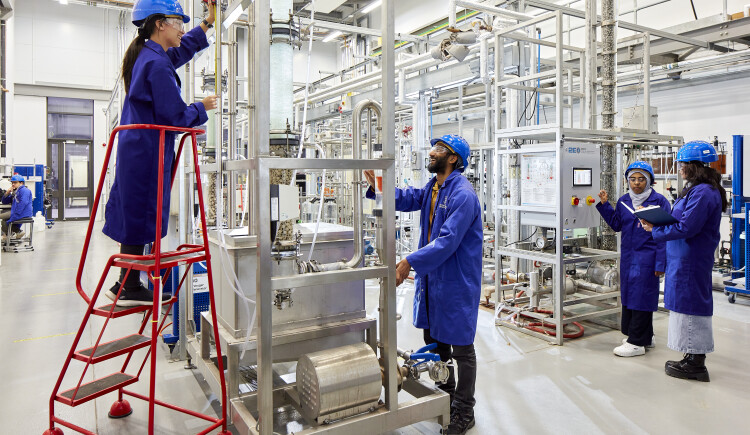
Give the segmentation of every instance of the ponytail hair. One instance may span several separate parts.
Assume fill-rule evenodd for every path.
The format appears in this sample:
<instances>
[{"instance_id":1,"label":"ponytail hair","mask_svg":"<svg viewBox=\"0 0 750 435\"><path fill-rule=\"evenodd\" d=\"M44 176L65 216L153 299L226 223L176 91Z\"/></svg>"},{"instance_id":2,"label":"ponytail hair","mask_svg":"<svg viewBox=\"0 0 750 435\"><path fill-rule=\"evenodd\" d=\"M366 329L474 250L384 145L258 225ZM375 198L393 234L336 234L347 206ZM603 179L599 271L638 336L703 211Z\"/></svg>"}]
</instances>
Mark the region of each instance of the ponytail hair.
<instances>
[{"instance_id":1,"label":"ponytail hair","mask_svg":"<svg viewBox=\"0 0 750 435\"><path fill-rule=\"evenodd\" d=\"M721 174L717 171L709 166L705 166L702 162L694 161L690 161L685 163L684 171L686 180L691 184L682 191L680 197L685 197L691 188L699 184L707 184L720 192L722 211L725 211L729 205L727 197L726 191L721 184Z\"/></svg>"},{"instance_id":2,"label":"ponytail hair","mask_svg":"<svg viewBox=\"0 0 750 435\"><path fill-rule=\"evenodd\" d=\"M132 76L132 71L135 63L147 39L149 39L156 29L156 25L157 21L166 18L161 14L155 14L148 17L144 23L137 29L137 35L126 50L122 63L121 72L121 76L123 80L125 92L129 93Z\"/></svg>"}]
</instances>

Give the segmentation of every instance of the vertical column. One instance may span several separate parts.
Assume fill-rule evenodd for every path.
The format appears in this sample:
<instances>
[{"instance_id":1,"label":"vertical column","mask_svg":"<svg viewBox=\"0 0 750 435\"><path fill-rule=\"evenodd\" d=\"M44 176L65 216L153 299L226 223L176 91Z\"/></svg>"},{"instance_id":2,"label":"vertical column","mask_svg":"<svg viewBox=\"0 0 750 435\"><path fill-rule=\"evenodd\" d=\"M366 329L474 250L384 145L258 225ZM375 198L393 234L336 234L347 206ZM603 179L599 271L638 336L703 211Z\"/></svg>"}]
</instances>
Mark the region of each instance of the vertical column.
<instances>
[{"instance_id":1,"label":"vertical column","mask_svg":"<svg viewBox=\"0 0 750 435\"><path fill-rule=\"evenodd\" d=\"M270 198L269 169L263 162L263 157L268 157L270 144L269 140L270 118L269 110L270 104L270 69L266 67L253 68L252 77L254 90L255 107L265 110L254 110L254 120L255 126L253 138L256 149L257 186L253 196L253 210L256 226L255 230L259 240L257 252L256 295L257 324L256 333L257 341L258 405L260 434L269 435L273 434L272 360L272 299L273 293L270 282L271 270L271 262L270 218L268 202ZM270 59L270 7L268 2L256 0L253 4L254 11L255 34L253 38L253 59Z\"/></svg>"},{"instance_id":2,"label":"vertical column","mask_svg":"<svg viewBox=\"0 0 750 435\"><path fill-rule=\"evenodd\" d=\"M597 18L596 15L596 0L586 0L585 29L586 36L585 41L586 68L585 85L583 90L585 97L585 118L583 128L592 129L597 129L596 116L597 109L596 88L597 66L596 27Z\"/></svg>"},{"instance_id":3,"label":"vertical column","mask_svg":"<svg viewBox=\"0 0 750 435\"><path fill-rule=\"evenodd\" d=\"M643 81L644 85L644 117L645 127L648 131L648 133L658 133L650 130L650 120L651 116L650 109L650 81L651 77L650 70L651 66L650 57L650 32L645 32L643 36L644 39L643 44L643 72L644 76Z\"/></svg>"},{"instance_id":4,"label":"vertical column","mask_svg":"<svg viewBox=\"0 0 750 435\"><path fill-rule=\"evenodd\" d=\"M178 231L180 244L188 243L188 228L192 226L192 208L191 203L188 199L188 194L193 192L192 186L189 182L191 177L186 177L185 169L186 163L191 161L193 152L192 143L188 139L180 157L178 168L177 184L179 191L179 204L180 216L178 216ZM180 360L187 360L187 319L191 318L183 313L193 312L188 310L188 298L192 299L192 265L184 266L179 266L179 276L184 275L186 266L190 268L186 281L179 293L178 306L183 319L178 326L179 339L178 344L178 355ZM195 75L194 70L196 62L192 59L185 65L185 76L183 94L187 103L193 103L195 96ZM192 29L195 25L194 3L190 0L186 5L186 13L191 19L187 30ZM191 219L188 225L187 219Z\"/></svg>"},{"instance_id":5,"label":"vertical column","mask_svg":"<svg viewBox=\"0 0 750 435\"><path fill-rule=\"evenodd\" d=\"M228 132L227 159L232 160L236 158L236 137L237 101L237 75L238 71L237 54L237 42L238 26L235 24L228 29L228 40L226 44L228 49L228 75L227 82L228 104ZM228 180L227 203L227 218L228 228L235 228L236 224L236 189L235 180L237 179L235 172L231 171L227 173Z\"/></svg>"},{"instance_id":6,"label":"vertical column","mask_svg":"<svg viewBox=\"0 0 750 435\"><path fill-rule=\"evenodd\" d=\"M256 137L252 132L257 132L256 113L255 88L255 41L256 37L255 14L255 9L253 4L251 3L247 10L248 21L247 38L246 44L247 50L247 61L246 70L247 78L246 82L248 129L248 153L247 158L252 160L257 157L258 145L256 141ZM247 175L249 179L248 188L248 195L252 195L253 199L257 198L257 164L255 168L248 171ZM257 216L253 207L248 213L248 231L251 236L257 234L256 230ZM248 199L248 207L251 207L251 203Z\"/></svg>"},{"instance_id":7,"label":"vertical column","mask_svg":"<svg viewBox=\"0 0 750 435\"><path fill-rule=\"evenodd\" d=\"M394 370L397 360L396 348L397 344L395 278L395 199L394 195L395 185L395 140L394 136L395 126L393 114L395 113L395 92L394 14L395 2L391 0L384 0L381 8L382 42L382 120L383 158L389 159L391 163L383 176L383 186L384 198L383 211L384 221L387 226L385 246L387 262L389 269L388 278L381 280L381 309L382 315L381 330L382 356L385 362L385 396L387 409L394 411L398 409L397 386L396 374Z\"/></svg>"},{"instance_id":8,"label":"vertical column","mask_svg":"<svg viewBox=\"0 0 750 435\"><path fill-rule=\"evenodd\" d=\"M562 57L563 53L563 16L562 11L558 10L556 13L556 17L555 21L556 27L556 74L555 97L556 124L560 127L563 127L563 112L564 105L563 92L564 88L563 79L563 71L564 65Z\"/></svg>"},{"instance_id":9,"label":"vertical column","mask_svg":"<svg viewBox=\"0 0 750 435\"><path fill-rule=\"evenodd\" d=\"M222 152L224 147L223 136L223 111L224 107L223 98L222 73L223 64L222 61L222 50L223 12L221 6L221 2L217 2L215 16L215 79L215 94L218 96L217 101L217 106L214 119L215 125L214 133L215 137L215 147L216 175L215 179L216 201L216 227L221 228L223 221L224 209L223 186L223 159Z\"/></svg>"},{"instance_id":10,"label":"vertical column","mask_svg":"<svg viewBox=\"0 0 750 435\"><path fill-rule=\"evenodd\" d=\"M616 104L616 56L617 52L616 41L616 17L614 0L602 0L602 7L602 126L603 130L614 130L615 126ZM615 151L614 146L607 145L601 148L601 188L610 192L616 191L614 169ZM616 237L614 232L602 219L600 225L602 229L602 248L608 250L616 250Z\"/></svg>"}]
</instances>

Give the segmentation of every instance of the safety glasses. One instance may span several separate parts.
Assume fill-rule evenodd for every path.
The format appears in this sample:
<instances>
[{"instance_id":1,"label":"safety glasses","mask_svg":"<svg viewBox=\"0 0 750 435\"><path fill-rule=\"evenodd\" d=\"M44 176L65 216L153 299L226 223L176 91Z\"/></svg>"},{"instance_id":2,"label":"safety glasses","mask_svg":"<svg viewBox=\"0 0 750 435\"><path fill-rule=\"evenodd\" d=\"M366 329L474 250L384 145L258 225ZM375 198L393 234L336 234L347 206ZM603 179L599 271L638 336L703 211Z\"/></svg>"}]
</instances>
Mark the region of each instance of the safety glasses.
<instances>
[{"instance_id":1,"label":"safety glasses","mask_svg":"<svg viewBox=\"0 0 750 435\"><path fill-rule=\"evenodd\" d=\"M184 31L184 23L182 19L183 18L175 17L169 17L164 20L166 24L170 26L179 31Z\"/></svg>"},{"instance_id":2,"label":"safety glasses","mask_svg":"<svg viewBox=\"0 0 750 435\"><path fill-rule=\"evenodd\" d=\"M441 153L452 153L448 148L442 145L436 144L430 151L430 152Z\"/></svg>"},{"instance_id":3,"label":"safety glasses","mask_svg":"<svg viewBox=\"0 0 750 435\"><path fill-rule=\"evenodd\" d=\"M646 183L646 178L642 177L629 177L628 180L632 183L638 183L636 184Z\"/></svg>"}]
</instances>

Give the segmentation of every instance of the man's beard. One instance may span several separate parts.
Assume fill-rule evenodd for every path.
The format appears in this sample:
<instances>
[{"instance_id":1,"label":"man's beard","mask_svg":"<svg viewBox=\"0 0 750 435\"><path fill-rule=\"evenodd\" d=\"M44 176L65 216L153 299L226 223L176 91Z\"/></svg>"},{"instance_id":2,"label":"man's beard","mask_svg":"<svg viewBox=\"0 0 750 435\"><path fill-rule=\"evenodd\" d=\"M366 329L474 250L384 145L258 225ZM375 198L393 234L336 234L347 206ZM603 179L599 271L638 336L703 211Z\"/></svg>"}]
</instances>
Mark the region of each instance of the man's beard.
<instances>
[{"instance_id":1,"label":"man's beard","mask_svg":"<svg viewBox=\"0 0 750 435\"><path fill-rule=\"evenodd\" d=\"M431 173L441 173L445 171L447 167L448 163L448 157L447 153L445 156L436 158L434 162L431 161L428 165L427 170Z\"/></svg>"}]
</instances>

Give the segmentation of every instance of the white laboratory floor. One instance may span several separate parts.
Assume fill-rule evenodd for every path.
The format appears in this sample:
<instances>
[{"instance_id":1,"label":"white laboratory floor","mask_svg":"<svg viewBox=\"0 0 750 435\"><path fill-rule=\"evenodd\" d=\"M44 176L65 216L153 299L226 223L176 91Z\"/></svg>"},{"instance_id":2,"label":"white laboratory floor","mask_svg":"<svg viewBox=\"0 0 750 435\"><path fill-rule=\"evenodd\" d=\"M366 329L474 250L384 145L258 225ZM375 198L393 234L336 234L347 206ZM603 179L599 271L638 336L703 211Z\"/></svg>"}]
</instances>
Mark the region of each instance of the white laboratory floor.
<instances>
[{"instance_id":1,"label":"white laboratory floor","mask_svg":"<svg viewBox=\"0 0 750 435\"><path fill-rule=\"evenodd\" d=\"M476 348L479 372L476 393L476 425L469 434L626 434L637 433L670 434L748 433L746 412L750 407L750 300L739 297L736 304L729 304L723 294L715 293L714 331L717 351L706 359L712 382L700 383L670 378L663 373L664 361L682 357L666 347L667 314L655 314L656 348L637 358L617 358L611 351L624 337L617 331L586 324L586 335L557 347L493 324L492 313L480 311ZM34 236L35 252L13 254L2 253L0 272L0 331L2 391L0 398L0 434L41 434L48 426L49 397L86 306L75 291L75 276L86 226L85 222L63 222ZM206 413L216 413L217 404L196 372L184 369L184 362L169 360L166 346L162 346L159 357L157 390L160 398ZM74 409L57 403L58 415L101 434L144 434L147 420L146 405L133 398L134 414L122 420L111 420L107 416L113 393ZM403 315L398 327L400 348L421 347L421 331L411 327L412 288L403 285L399 290L398 308ZM157 434L194 434L206 426L201 420L157 408ZM97 231L83 280L93 285L108 257L116 251L116 244ZM399 434L439 434L437 423L428 421L395 431ZM120 318L111 334L133 330L138 318ZM88 370L87 379L120 369L105 363ZM367 286L367 310L374 315L377 296L374 286ZM88 327L82 341L87 345L93 344L99 328ZM76 383L74 369L67 377L64 386ZM140 382L131 388L142 393L147 384Z\"/></svg>"}]
</instances>

